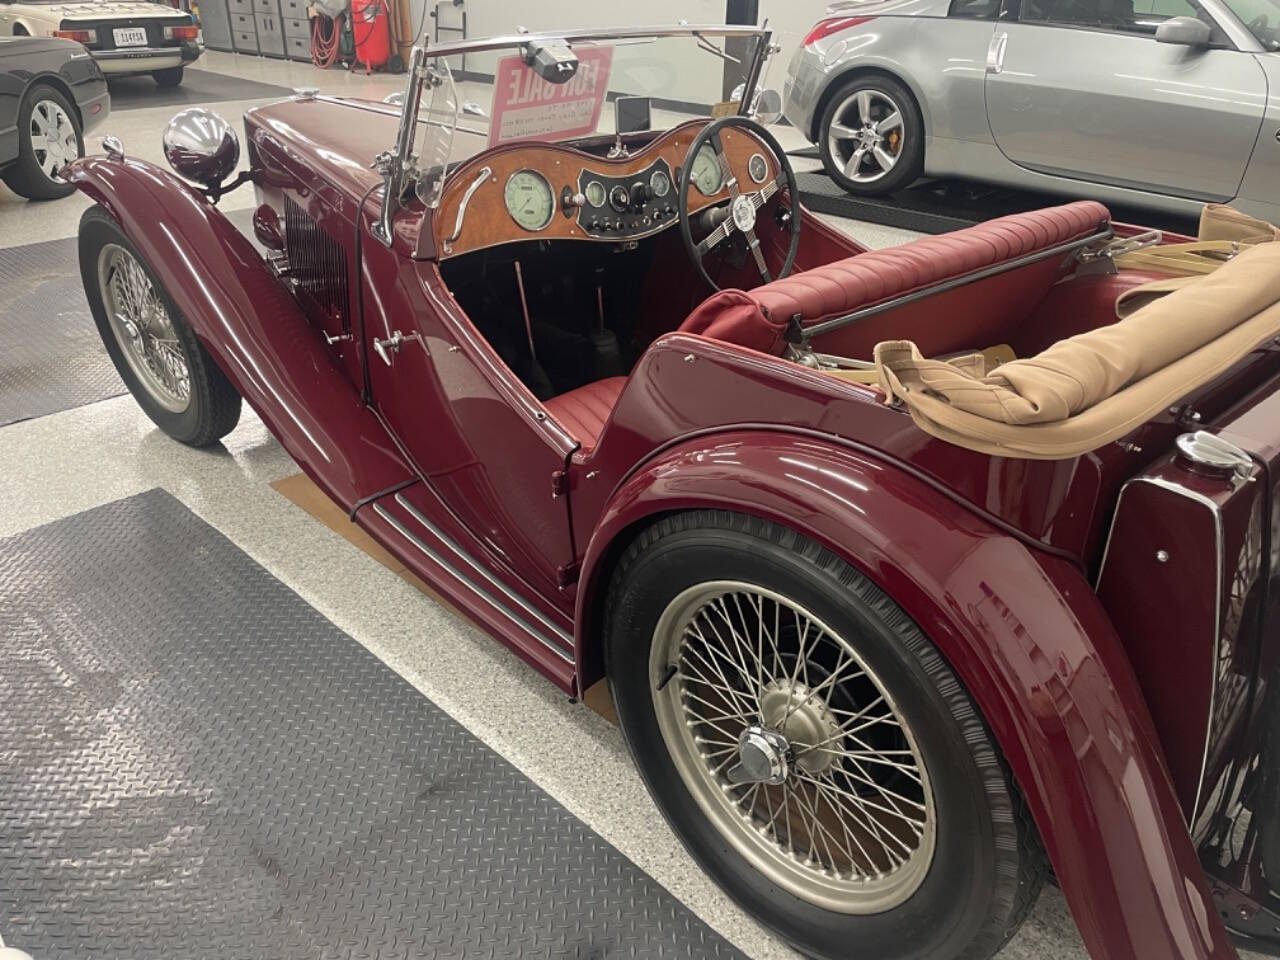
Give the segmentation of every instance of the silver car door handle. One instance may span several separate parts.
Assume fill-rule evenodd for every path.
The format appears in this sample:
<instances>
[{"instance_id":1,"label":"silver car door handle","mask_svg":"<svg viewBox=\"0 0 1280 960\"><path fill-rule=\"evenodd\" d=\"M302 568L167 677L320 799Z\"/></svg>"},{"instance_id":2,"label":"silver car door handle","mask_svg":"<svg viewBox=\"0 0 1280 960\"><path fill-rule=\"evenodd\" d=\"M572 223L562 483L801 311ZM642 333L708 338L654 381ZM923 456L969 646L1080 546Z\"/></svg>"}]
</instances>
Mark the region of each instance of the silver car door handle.
<instances>
[{"instance_id":1,"label":"silver car door handle","mask_svg":"<svg viewBox=\"0 0 1280 960\"><path fill-rule=\"evenodd\" d=\"M999 74L1002 70L1006 46L1008 37L1007 33L1002 32L993 35L987 54L986 69L987 74Z\"/></svg>"}]
</instances>

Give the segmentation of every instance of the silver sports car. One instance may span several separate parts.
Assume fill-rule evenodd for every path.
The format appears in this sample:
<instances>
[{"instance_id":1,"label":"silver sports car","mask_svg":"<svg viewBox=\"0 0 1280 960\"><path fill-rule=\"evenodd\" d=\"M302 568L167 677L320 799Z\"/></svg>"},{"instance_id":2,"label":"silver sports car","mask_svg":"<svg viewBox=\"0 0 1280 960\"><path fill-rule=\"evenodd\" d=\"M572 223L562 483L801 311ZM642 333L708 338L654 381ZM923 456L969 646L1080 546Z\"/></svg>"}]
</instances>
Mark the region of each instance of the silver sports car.
<instances>
[{"instance_id":1,"label":"silver sports car","mask_svg":"<svg viewBox=\"0 0 1280 960\"><path fill-rule=\"evenodd\" d=\"M960 177L1195 214L1205 201L1228 201L1270 222L1280 218L1280 0L858 0L833 5L829 17L815 25L790 63L784 91L784 115L818 147L827 173L853 194L882 194L904 187L921 175Z\"/></svg>"}]
</instances>

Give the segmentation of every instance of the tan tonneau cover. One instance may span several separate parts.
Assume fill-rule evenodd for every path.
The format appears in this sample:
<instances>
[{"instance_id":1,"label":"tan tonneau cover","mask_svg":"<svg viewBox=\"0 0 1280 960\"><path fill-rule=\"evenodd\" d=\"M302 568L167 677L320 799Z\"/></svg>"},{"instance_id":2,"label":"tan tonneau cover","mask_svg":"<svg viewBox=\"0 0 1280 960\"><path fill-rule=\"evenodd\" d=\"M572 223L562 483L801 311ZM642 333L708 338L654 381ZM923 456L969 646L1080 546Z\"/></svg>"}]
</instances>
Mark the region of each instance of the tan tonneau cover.
<instances>
[{"instance_id":1,"label":"tan tonneau cover","mask_svg":"<svg viewBox=\"0 0 1280 960\"><path fill-rule=\"evenodd\" d=\"M957 445L995 455L1037 459L1058 459L1080 455L1126 435L1200 385L1221 374L1254 349L1280 334L1280 242L1251 246L1212 273L1187 279L1174 291L1147 304L1116 323L1058 342L1036 356L1007 362L984 376L947 361L925 359L911 341L887 341L876 346L875 357L880 384L891 402L903 401L920 429Z\"/></svg>"}]
</instances>

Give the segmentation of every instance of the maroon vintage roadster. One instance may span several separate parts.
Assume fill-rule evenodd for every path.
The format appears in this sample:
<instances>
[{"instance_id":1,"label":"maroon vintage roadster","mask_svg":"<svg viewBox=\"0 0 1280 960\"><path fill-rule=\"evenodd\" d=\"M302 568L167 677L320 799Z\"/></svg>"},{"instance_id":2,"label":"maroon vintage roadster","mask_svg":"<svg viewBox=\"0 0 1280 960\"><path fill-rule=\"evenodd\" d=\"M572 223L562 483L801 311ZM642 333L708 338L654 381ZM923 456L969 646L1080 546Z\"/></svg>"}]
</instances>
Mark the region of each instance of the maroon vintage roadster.
<instances>
[{"instance_id":1,"label":"maroon vintage roadster","mask_svg":"<svg viewBox=\"0 0 1280 960\"><path fill-rule=\"evenodd\" d=\"M1021 214L885 251L867 251L803 210L787 155L764 124L775 96L761 89L772 41L766 28L682 27L517 35L414 51L404 98L382 104L303 93L245 115L249 170L228 181L240 148L231 128L207 110L180 113L164 137L174 174L128 156L118 142L70 167L66 178L96 201L79 230L83 283L108 350L145 413L180 442L207 446L230 431L246 399L300 466L378 542L573 697L607 677L627 741L657 803L693 856L745 909L803 952L817 957L985 958L1008 941L1050 873L1061 886L1090 952L1101 959L1222 957L1280 946L1280 714L1275 675L1280 663L1280 247L1273 227L1212 207L1194 240L1116 224L1091 201ZM894 128L919 120L868 106L856 135L865 150L892 150ZM218 197L250 180L257 195L253 242L218 211ZM475 70L455 77L446 58L465 52Z\"/></svg>"}]
</instances>

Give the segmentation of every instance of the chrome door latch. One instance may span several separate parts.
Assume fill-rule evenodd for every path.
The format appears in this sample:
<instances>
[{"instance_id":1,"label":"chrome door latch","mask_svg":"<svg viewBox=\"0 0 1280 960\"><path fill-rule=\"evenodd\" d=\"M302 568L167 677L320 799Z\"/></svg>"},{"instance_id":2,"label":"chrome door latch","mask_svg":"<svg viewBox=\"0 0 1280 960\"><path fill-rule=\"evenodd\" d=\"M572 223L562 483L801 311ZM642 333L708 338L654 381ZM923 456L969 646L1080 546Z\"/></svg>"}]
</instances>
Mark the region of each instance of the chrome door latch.
<instances>
[{"instance_id":1,"label":"chrome door latch","mask_svg":"<svg viewBox=\"0 0 1280 960\"><path fill-rule=\"evenodd\" d=\"M1008 37L1008 33L1002 32L993 35L988 49L986 63L986 73L991 74L998 74L1002 72L1005 53Z\"/></svg>"},{"instance_id":2,"label":"chrome door latch","mask_svg":"<svg viewBox=\"0 0 1280 960\"><path fill-rule=\"evenodd\" d=\"M373 344L375 352L388 366L392 366L395 354L397 354L404 343L414 339L422 343L420 333L403 334L400 330L395 330L389 338L381 339L374 339Z\"/></svg>"}]
</instances>

